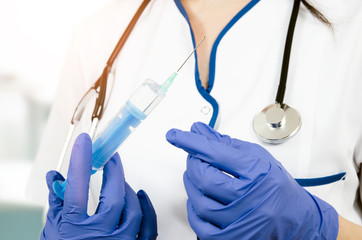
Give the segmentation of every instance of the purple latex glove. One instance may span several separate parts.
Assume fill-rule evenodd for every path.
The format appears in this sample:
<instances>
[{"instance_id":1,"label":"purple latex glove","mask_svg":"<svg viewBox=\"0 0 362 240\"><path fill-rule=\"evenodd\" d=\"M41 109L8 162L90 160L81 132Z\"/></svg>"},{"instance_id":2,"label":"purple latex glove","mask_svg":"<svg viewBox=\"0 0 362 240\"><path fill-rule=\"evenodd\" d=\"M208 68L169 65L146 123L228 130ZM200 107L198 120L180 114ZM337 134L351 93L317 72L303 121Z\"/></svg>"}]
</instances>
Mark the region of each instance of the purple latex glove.
<instances>
[{"instance_id":1,"label":"purple latex glove","mask_svg":"<svg viewBox=\"0 0 362 240\"><path fill-rule=\"evenodd\" d=\"M175 129L170 130L166 136L170 143L188 152L187 169L184 175L184 183L189 198L187 203L188 219L191 226L200 239L212 240L217 239L336 239L338 232L338 215L334 208L324 201L313 195L300 186L284 168L269 152L259 145L231 138L226 135L222 135L203 123L194 123L189 133Z\"/></svg>"},{"instance_id":2,"label":"purple latex glove","mask_svg":"<svg viewBox=\"0 0 362 240\"><path fill-rule=\"evenodd\" d=\"M52 185L55 180L64 180L64 177L59 173L55 171L49 171L46 177L49 190L49 209L46 223L41 235L40 239L54 240L97 239L156 239L157 235L157 230L156 215L153 207L146 193L141 190L136 194L132 189L125 181L122 164L119 155L116 153L104 167L103 176L103 181L99 204L95 214L90 217L87 213L89 183L92 167L92 142L89 136L83 133L79 135L74 144L72 151L68 173L67 188L66 186L64 201L54 193Z\"/></svg>"}]
</instances>

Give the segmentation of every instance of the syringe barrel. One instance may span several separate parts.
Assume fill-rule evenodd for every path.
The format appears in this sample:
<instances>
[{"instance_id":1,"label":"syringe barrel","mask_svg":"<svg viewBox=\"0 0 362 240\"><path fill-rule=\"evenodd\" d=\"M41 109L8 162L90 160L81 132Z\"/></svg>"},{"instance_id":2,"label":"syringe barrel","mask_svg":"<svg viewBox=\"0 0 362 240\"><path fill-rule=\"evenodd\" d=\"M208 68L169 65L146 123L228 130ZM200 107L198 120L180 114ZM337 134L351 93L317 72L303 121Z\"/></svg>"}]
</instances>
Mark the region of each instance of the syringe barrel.
<instances>
[{"instance_id":1,"label":"syringe barrel","mask_svg":"<svg viewBox=\"0 0 362 240\"><path fill-rule=\"evenodd\" d=\"M98 170L104 167L104 166L117 150L120 145L125 141L132 132L155 108L165 96L165 92L157 83L152 80L147 79L136 90L131 96L123 107L119 111L116 116L112 119L104 130L96 138L92 145L92 175ZM53 181L53 189L58 196L63 200L66 186L66 181L59 181Z\"/></svg>"},{"instance_id":2,"label":"syringe barrel","mask_svg":"<svg viewBox=\"0 0 362 240\"><path fill-rule=\"evenodd\" d=\"M128 138L133 131L155 108L165 96L165 92L161 88L154 80L147 79L136 90L131 96L123 107L122 106L117 115L111 120L107 126L96 138L92 146L92 159L93 157L92 167L93 173L102 168L114 154L122 143Z\"/></svg>"}]
</instances>

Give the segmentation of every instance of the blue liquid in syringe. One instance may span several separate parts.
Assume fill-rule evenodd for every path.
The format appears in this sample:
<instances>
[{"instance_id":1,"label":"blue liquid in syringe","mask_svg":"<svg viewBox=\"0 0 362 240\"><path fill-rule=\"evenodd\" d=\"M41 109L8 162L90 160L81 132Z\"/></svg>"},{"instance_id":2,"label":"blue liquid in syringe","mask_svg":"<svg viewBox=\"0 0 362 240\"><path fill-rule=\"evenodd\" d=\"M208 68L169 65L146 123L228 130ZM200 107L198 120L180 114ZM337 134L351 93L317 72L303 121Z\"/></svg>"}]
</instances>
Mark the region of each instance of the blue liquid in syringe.
<instances>
[{"instance_id":1,"label":"blue liquid in syringe","mask_svg":"<svg viewBox=\"0 0 362 240\"><path fill-rule=\"evenodd\" d=\"M115 118L95 141L92 145L92 174L96 173L100 169L104 166L113 155L121 144L125 141L132 131L131 128L136 128L140 124L141 120L145 119L146 115L132 104L128 101L125 106L121 111L121 114ZM53 188L54 190L60 198L64 199L64 195L66 184L66 180L60 184L57 180L53 184Z\"/></svg>"},{"instance_id":2,"label":"blue liquid in syringe","mask_svg":"<svg viewBox=\"0 0 362 240\"><path fill-rule=\"evenodd\" d=\"M134 106L128 101L126 105L121 112L121 117L116 117L99 137L95 141L92 146L92 156L93 160L92 165L92 173L95 173L99 169L103 167L112 156L117 149L131 133L131 128L136 128L140 123L146 116L145 114L140 111Z\"/></svg>"}]
</instances>

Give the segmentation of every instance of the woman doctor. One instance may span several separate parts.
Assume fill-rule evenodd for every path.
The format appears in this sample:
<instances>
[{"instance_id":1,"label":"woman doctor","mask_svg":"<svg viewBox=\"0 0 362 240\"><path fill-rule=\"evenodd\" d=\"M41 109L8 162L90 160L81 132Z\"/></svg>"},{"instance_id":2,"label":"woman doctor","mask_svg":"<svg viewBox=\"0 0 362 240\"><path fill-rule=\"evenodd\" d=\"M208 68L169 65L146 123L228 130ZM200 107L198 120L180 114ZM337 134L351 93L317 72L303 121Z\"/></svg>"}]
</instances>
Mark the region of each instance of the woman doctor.
<instances>
[{"instance_id":1,"label":"woman doctor","mask_svg":"<svg viewBox=\"0 0 362 240\"><path fill-rule=\"evenodd\" d=\"M110 53L141 1L117 0L79 26L74 37L61 79L58 92L29 185L29 194L43 201L49 192L49 210L46 224L42 234L42 239L137 239L152 239L156 237L155 208L159 239L195 239L195 233L202 239L337 239L362 239L362 225L359 175L362 161L362 80L362 6L360 1L320 1L316 2L333 23L333 30L319 20L302 3L294 36L285 101L300 112L303 124L299 132L284 143L273 145L261 142L253 131L252 120L257 113L274 100L281 68L286 33L293 4L293 0L272 0L185 1L153 0L143 13L113 67L112 95L97 130L103 128L136 87L147 77L161 82L194 47L195 43L207 36L194 58L185 65L165 100L119 149L122 162L117 154L105 166L103 173L98 173L90 179L91 141L86 133L90 127L89 119L83 118L75 129L73 150L68 156L60 171L68 180L64 201L56 197L51 187L52 182L63 177L54 171L47 174L48 190L44 184L46 172L55 168L65 137L69 120L80 98L99 76ZM302 188L293 178L300 179L311 187ZM188 152L185 172L185 152L175 149L171 144ZM144 189L147 193L141 191L136 194L133 190ZM192 124L191 130L185 132L177 129L189 129Z\"/></svg>"}]
</instances>

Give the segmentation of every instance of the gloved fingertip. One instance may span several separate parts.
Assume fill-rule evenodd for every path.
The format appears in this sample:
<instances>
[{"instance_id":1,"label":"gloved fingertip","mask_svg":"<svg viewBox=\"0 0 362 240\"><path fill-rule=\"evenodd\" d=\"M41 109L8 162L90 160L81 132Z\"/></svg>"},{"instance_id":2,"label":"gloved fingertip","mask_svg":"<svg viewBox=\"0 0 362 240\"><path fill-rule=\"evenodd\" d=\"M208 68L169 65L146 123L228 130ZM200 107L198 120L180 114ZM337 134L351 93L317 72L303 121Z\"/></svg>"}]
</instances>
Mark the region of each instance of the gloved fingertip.
<instances>
[{"instance_id":1,"label":"gloved fingertip","mask_svg":"<svg viewBox=\"0 0 362 240\"><path fill-rule=\"evenodd\" d=\"M146 193L145 191L141 189L141 190L138 191L137 194L138 197L143 197L141 198L145 197Z\"/></svg>"},{"instance_id":2,"label":"gloved fingertip","mask_svg":"<svg viewBox=\"0 0 362 240\"><path fill-rule=\"evenodd\" d=\"M144 200L149 202L149 203L151 202L149 197L145 191L141 189L141 191L140 189L137 193L137 195L140 200L140 201L144 201Z\"/></svg>"},{"instance_id":3,"label":"gloved fingertip","mask_svg":"<svg viewBox=\"0 0 362 240\"><path fill-rule=\"evenodd\" d=\"M117 165L118 162L120 162L120 158L118 154L119 153L115 153L104 166L104 168L113 167L116 165Z\"/></svg>"},{"instance_id":4,"label":"gloved fingertip","mask_svg":"<svg viewBox=\"0 0 362 240\"><path fill-rule=\"evenodd\" d=\"M120 156L118 152L114 153L114 155L110 158L112 159L116 162L120 161L118 162L122 161L121 160Z\"/></svg>"},{"instance_id":5,"label":"gloved fingertip","mask_svg":"<svg viewBox=\"0 0 362 240\"><path fill-rule=\"evenodd\" d=\"M80 179L86 179L87 182L91 174L92 168L92 141L87 133L80 133L75 141L73 146L69 164L68 172L67 176L69 181L68 180L68 184L72 182L73 178L77 180L74 182L79 182Z\"/></svg>"},{"instance_id":6,"label":"gloved fingertip","mask_svg":"<svg viewBox=\"0 0 362 240\"><path fill-rule=\"evenodd\" d=\"M92 141L90 137L87 133L82 133L78 135L74 143L73 147L72 152L77 151L79 149L83 149L92 145Z\"/></svg>"},{"instance_id":7,"label":"gloved fingertip","mask_svg":"<svg viewBox=\"0 0 362 240\"><path fill-rule=\"evenodd\" d=\"M170 129L166 134L166 138L169 143L173 145L177 144L176 143L176 135L178 131L181 131L177 129Z\"/></svg>"},{"instance_id":8,"label":"gloved fingertip","mask_svg":"<svg viewBox=\"0 0 362 240\"><path fill-rule=\"evenodd\" d=\"M65 180L63 176L58 172L53 170L52 170L48 172L47 172L46 176L46 180L48 188L51 191L53 191L53 182L59 180L63 181Z\"/></svg>"},{"instance_id":9,"label":"gloved fingertip","mask_svg":"<svg viewBox=\"0 0 362 240\"><path fill-rule=\"evenodd\" d=\"M150 209L152 205L150 198L148 196L145 191L141 190L140 189L137 193L137 197L138 197L141 208L144 213L145 209L146 211L150 211Z\"/></svg>"},{"instance_id":10,"label":"gloved fingertip","mask_svg":"<svg viewBox=\"0 0 362 240\"><path fill-rule=\"evenodd\" d=\"M54 170L51 170L47 172L46 175L46 179L47 183L49 181L53 181L53 178L57 176L58 172Z\"/></svg>"},{"instance_id":11,"label":"gloved fingertip","mask_svg":"<svg viewBox=\"0 0 362 240\"><path fill-rule=\"evenodd\" d=\"M196 122L192 124L191 128L191 132L197 133L201 133L202 132L205 130L210 131L214 131L210 126L202 122Z\"/></svg>"},{"instance_id":12,"label":"gloved fingertip","mask_svg":"<svg viewBox=\"0 0 362 240\"><path fill-rule=\"evenodd\" d=\"M110 159L106 164L104 167L104 174L108 175L108 172L115 172L117 173L117 175L121 173L123 177L123 167L120 156L117 151ZM114 173L110 173L112 174Z\"/></svg>"},{"instance_id":13,"label":"gloved fingertip","mask_svg":"<svg viewBox=\"0 0 362 240\"><path fill-rule=\"evenodd\" d=\"M87 144L92 143L92 141L90 137L87 133L83 132L84 133L79 134L76 139L75 142L75 143L80 142L85 142Z\"/></svg>"}]
</instances>

